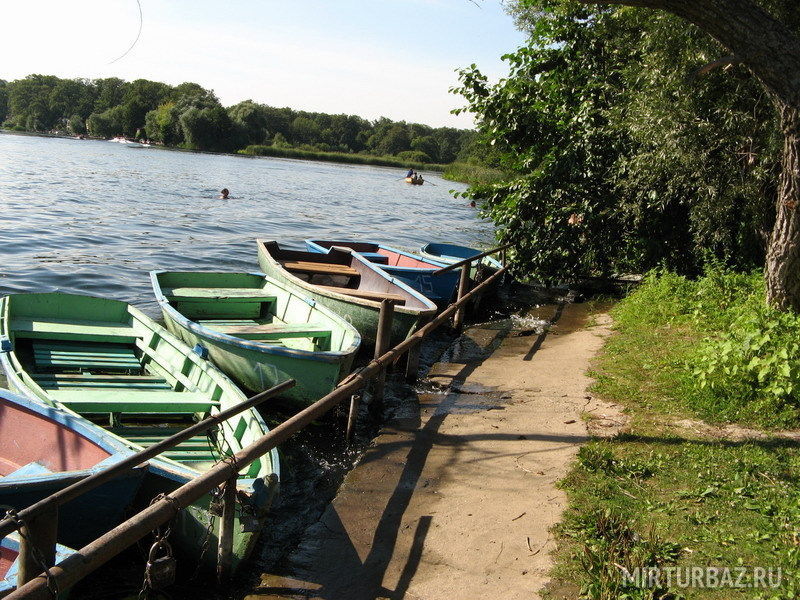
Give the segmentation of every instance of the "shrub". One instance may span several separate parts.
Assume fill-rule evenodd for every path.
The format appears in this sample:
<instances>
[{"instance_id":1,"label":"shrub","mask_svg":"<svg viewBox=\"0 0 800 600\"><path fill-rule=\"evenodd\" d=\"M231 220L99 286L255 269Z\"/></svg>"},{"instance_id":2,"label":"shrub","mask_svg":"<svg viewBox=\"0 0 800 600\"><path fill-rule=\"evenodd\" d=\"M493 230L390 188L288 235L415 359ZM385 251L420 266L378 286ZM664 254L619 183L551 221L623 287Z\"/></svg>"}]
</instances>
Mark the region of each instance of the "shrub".
<instances>
[{"instance_id":1,"label":"shrub","mask_svg":"<svg viewBox=\"0 0 800 600\"><path fill-rule=\"evenodd\" d=\"M714 338L707 339L698 352L693 373L696 378L697 400L707 404L724 420L752 420L765 425L788 425L796 422L800 416L800 315L782 312L762 305L752 312L740 316L731 329Z\"/></svg>"},{"instance_id":2,"label":"shrub","mask_svg":"<svg viewBox=\"0 0 800 600\"><path fill-rule=\"evenodd\" d=\"M431 162L430 156L424 152L416 150L407 150L409 151L404 151L397 154L397 157L402 160L406 160L410 162L423 163L427 163Z\"/></svg>"}]
</instances>

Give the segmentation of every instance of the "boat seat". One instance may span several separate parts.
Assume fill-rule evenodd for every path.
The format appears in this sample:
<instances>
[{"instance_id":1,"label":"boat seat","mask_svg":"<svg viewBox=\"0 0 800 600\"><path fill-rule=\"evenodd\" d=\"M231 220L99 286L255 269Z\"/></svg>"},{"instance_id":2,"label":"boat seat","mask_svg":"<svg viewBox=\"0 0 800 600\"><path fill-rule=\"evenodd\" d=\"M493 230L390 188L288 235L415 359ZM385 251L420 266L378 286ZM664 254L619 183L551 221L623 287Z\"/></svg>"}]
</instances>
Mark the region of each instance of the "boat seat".
<instances>
[{"instance_id":1,"label":"boat seat","mask_svg":"<svg viewBox=\"0 0 800 600\"><path fill-rule=\"evenodd\" d=\"M162 291L167 298L177 300L183 302L194 300L202 301L213 300L223 300L230 301L251 302L255 301L262 302L275 302L278 298L266 290L259 288L222 288L188 287L179 287L175 288L164 288Z\"/></svg>"},{"instance_id":2,"label":"boat seat","mask_svg":"<svg viewBox=\"0 0 800 600\"><path fill-rule=\"evenodd\" d=\"M132 346L121 344L106 344L42 340L33 342L34 361L39 369L59 370L68 369L98 369L114 371L140 371L141 365Z\"/></svg>"},{"instance_id":3,"label":"boat seat","mask_svg":"<svg viewBox=\"0 0 800 600\"><path fill-rule=\"evenodd\" d=\"M319 274L342 275L352 277L361 275L358 271L350 266L339 264L303 261L286 261L281 264L286 270L307 273Z\"/></svg>"},{"instance_id":4,"label":"boat seat","mask_svg":"<svg viewBox=\"0 0 800 600\"><path fill-rule=\"evenodd\" d=\"M320 325L312 324L290 324L284 325L262 324L250 324L234 325L208 324L208 326L218 332L242 338L262 341L277 340L284 338L294 338L307 337L315 339L320 338L329 338L332 333L330 329Z\"/></svg>"},{"instance_id":5,"label":"boat seat","mask_svg":"<svg viewBox=\"0 0 800 600\"><path fill-rule=\"evenodd\" d=\"M327 290L359 298L378 301L387 300L391 300L402 305L406 302L406 298L397 294L386 293L348 288L335 286L321 285L317 285L317 287Z\"/></svg>"},{"instance_id":6,"label":"boat seat","mask_svg":"<svg viewBox=\"0 0 800 600\"><path fill-rule=\"evenodd\" d=\"M47 393L53 399L80 414L89 413L126 413L145 414L149 413L170 414L180 414L200 412L208 412L213 406L219 406L219 402L208 399L207 394L196 392L157 391L132 391L124 394L118 390L52 390Z\"/></svg>"},{"instance_id":7,"label":"boat seat","mask_svg":"<svg viewBox=\"0 0 800 600\"><path fill-rule=\"evenodd\" d=\"M31 462L13 471L4 477L3 476L3 481L7 481L11 479L20 479L51 474L54 472L38 462Z\"/></svg>"},{"instance_id":8,"label":"boat seat","mask_svg":"<svg viewBox=\"0 0 800 600\"><path fill-rule=\"evenodd\" d=\"M204 435L199 435L189 439L166 451L161 456L183 462L215 461L220 458L216 449L212 449L212 442ZM146 427L129 427L122 427L110 428L109 431L140 446L147 448L181 431L180 428Z\"/></svg>"},{"instance_id":9,"label":"boat seat","mask_svg":"<svg viewBox=\"0 0 800 600\"><path fill-rule=\"evenodd\" d=\"M17 338L26 338L58 340L77 340L88 342L109 342L123 343L133 341L137 336L133 328L124 325L118 322L107 322L51 319L43 320L20 318L11 319L9 330L14 332Z\"/></svg>"},{"instance_id":10,"label":"boat seat","mask_svg":"<svg viewBox=\"0 0 800 600\"><path fill-rule=\"evenodd\" d=\"M33 375L34 380L44 389L85 388L114 388L137 389L163 389L168 390L172 389L168 382L162 377L147 375L121 375L81 373L77 374L51 373L39 373Z\"/></svg>"},{"instance_id":11,"label":"boat seat","mask_svg":"<svg viewBox=\"0 0 800 600\"><path fill-rule=\"evenodd\" d=\"M362 256L371 262L378 264L388 264L389 257L383 254L376 252L359 252Z\"/></svg>"}]
</instances>

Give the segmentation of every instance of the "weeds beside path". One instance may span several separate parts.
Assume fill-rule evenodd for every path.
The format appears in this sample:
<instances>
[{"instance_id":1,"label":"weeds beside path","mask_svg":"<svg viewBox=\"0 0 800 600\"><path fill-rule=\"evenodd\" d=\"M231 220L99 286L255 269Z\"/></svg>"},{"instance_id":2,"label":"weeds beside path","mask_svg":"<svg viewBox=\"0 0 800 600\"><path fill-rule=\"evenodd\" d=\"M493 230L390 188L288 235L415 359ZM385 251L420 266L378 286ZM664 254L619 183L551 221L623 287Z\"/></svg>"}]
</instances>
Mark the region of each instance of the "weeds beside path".
<instances>
[{"instance_id":1,"label":"weeds beside path","mask_svg":"<svg viewBox=\"0 0 800 600\"><path fill-rule=\"evenodd\" d=\"M554 578L548 590L551 598L643 599L668 598L756 598L780 600L800 597L800 435L794 426L797 402L793 393L778 394L743 365L736 378L736 361L761 362L761 367L782 362L781 347L791 340L792 324L771 325L774 314L758 308L759 290L753 277L718 273L694 283L668 275L652 279L613 311L616 332L607 342L594 368L594 394L625 407L627 424L623 433L607 439L595 439L581 449L575 467L562 484L569 497L569 508L557 534L560 541ZM723 587L699 587L681 579L644 588L623 580L622 571L656 566L676 568L730 568L733 574L746 573L741 581L723 581ZM755 568L771 569L767 587L732 587L728 584L753 585ZM703 385L699 373L712 373L716 386ZM733 373L715 372L714 361L723 361ZM764 430L764 426L789 425L789 431ZM764 352L752 352L753 341L767 346ZM760 312L754 319L747 307Z\"/></svg>"}]
</instances>

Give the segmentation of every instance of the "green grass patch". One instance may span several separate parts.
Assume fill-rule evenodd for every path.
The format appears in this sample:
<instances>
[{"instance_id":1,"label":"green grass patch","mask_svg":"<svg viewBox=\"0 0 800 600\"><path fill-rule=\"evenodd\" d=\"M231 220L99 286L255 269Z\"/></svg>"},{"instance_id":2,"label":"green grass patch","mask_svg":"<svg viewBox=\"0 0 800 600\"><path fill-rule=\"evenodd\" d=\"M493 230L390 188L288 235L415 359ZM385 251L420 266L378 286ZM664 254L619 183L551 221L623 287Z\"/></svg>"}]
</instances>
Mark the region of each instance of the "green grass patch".
<instances>
[{"instance_id":1,"label":"green grass patch","mask_svg":"<svg viewBox=\"0 0 800 600\"><path fill-rule=\"evenodd\" d=\"M629 432L610 440L594 440L580 450L574 468L561 484L568 494L569 506L562 524L556 529L560 542L549 598L631 599L719 599L740 598L780 600L800 598L800 444L795 440L773 437L739 442L705 435L674 425L675 420L688 417L765 426L797 426L797 392L788 388L795 374L781 366L795 360L793 345L800 337L798 318L766 308L760 274L738 274L715 270L694 281L668 273L651 273L636 291L613 308L616 334L609 338L594 366L595 394L624 405L630 418ZM744 567L742 585L751 585L755 566L773 570L773 583L778 583L777 569L781 568L779 588L687 586L686 568L728 568L735 578ZM674 567L672 584L644 588L624 579L622 568ZM776 380L783 389L772 389Z\"/></svg>"}]
</instances>

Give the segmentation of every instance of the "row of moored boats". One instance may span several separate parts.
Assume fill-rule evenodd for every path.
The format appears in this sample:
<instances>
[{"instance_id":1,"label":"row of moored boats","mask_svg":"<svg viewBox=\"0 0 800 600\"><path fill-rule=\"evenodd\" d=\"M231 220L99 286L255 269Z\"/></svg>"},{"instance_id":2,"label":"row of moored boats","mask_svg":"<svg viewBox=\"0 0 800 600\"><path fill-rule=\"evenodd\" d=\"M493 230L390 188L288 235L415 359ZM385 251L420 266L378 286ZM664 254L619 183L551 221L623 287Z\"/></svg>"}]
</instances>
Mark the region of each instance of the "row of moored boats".
<instances>
[{"instance_id":1,"label":"row of moored boats","mask_svg":"<svg viewBox=\"0 0 800 600\"><path fill-rule=\"evenodd\" d=\"M307 240L307 251L288 250L273 241L257 240L260 273L186 272L153 271L150 279L167 327L160 325L135 307L118 300L62 293L18 293L0 299L0 361L13 393L0 390L0 503L20 510L71 483L175 434L199 420L244 401L248 392L259 392L291 378L298 381L283 400L307 406L330 392L350 371L358 350L374 346L382 300L394 301L392 345L405 339L452 299L459 279L458 269L435 275L441 267L478 254L478 250L446 244L428 244L416 255L381 244ZM255 441L269 430L260 412L250 408L202 436L189 439L144 465L108 482L60 508L58 553L62 558L115 526L133 511L142 510L156 494L170 492ZM280 483L279 455L275 449L240 472L234 547L234 569L250 552ZM216 547L216 527L208 496L178 514L171 541L183 555L198 561L214 561L215 551L203 552L203 540ZM19 538L11 535L2 541L0 596L14 586ZM501 264L487 256L474 269L497 269Z\"/></svg>"}]
</instances>

